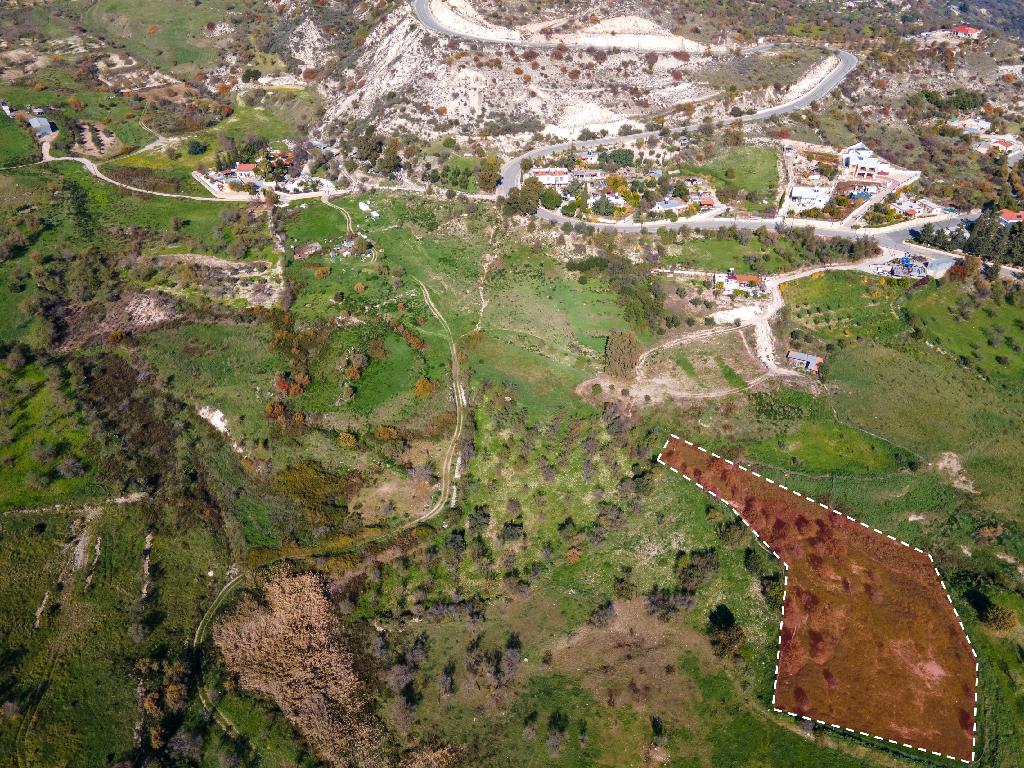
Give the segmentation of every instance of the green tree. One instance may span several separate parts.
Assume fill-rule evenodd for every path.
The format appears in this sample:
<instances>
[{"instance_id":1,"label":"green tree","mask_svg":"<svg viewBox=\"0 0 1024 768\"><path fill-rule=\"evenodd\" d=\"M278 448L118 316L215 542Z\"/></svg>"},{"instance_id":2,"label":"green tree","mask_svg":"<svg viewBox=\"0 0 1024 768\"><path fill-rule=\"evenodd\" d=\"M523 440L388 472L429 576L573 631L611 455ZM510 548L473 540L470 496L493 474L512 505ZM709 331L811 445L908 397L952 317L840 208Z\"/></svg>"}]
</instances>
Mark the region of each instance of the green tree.
<instances>
[{"instance_id":1,"label":"green tree","mask_svg":"<svg viewBox=\"0 0 1024 768\"><path fill-rule=\"evenodd\" d=\"M396 172L401 166L401 159L398 153L398 144L397 140L391 139L387 143L383 151L380 155L376 163L376 168L378 172L384 175L390 175Z\"/></svg>"},{"instance_id":2,"label":"green tree","mask_svg":"<svg viewBox=\"0 0 1024 768\"><path fill-rule=\"evenodd\" d=\"M632 378L642 350L642 346L640 342L632 331L619 332L614 330L608 337L606 345L606 370L609 375L621 378Z\"/></svg>"},{"instance_id":3,"label":"green tree","mask_svg":"<svg viewBox=\"0 0 1024 768\"><path fill-rule=\"evenodd\" d=\"M481 160L477 175L477 180L480 190L489 193L494 191L500 179L501 173L501 169L500 162L496 156L492 155Z\"/></svg>"},{"instance_id":4,"label":"green tree","mask_svg":"<svg viewBox=\"0 0 1024 768\"><path fill-rule=\"evenodd\" d=\"M512 189L505 202L506 208L509 212L516 214L531 215L537 212L539 200L544 191L544 185L534 177L530 177L520 187Z\"/></svg>"},{"instance_id":5,"label":"green tree","mask_svg":"<svg viewBox=\"0 0 1024 768\"><path fill-rule=\"evenodd\" d=\"M543 207L550 210L558 208L562 201L561 195L553 188L548 187L544 190L540 197L540 202Z\"/></svg>"},{"instance_id":6,"label":"green tree","mask_svg":"<svg viewBox=\"0 0 1024 768\"><path fill-rule=\"evenodd\" d=\"M600 198L592 204L593 212L601 216L610 216L614 213L615 207L609 199L606 194L602 194Z\"/></svg>"}]
</instances>

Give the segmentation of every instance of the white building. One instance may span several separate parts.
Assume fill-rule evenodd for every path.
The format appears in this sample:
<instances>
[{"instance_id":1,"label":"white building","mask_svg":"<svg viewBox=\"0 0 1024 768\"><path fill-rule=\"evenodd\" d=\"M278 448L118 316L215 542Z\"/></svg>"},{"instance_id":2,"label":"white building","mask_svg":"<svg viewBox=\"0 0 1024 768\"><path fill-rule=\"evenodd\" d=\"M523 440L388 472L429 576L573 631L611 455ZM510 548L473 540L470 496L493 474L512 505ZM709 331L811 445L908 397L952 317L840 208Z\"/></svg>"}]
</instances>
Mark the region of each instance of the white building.
<instances>
[{"instance_id":1,"label":"white building","mask_svg":"<svg viewBox=\"0 0 1024 768\"><path fill-rule=\"evenodd\" d=\"M236 163L231 172L239 181L256 181L256 164L252 163Z\"/></svg>"},{"instance_id":2,"label":"white building","mask_svg":"<svg viewBox=\"0 0 1024 768\"><path fill-rule=\"evenodd\" d=\"M789 195L790 208L797 211L801 211L824 207L828 203L832 196L831 188L826 186L808 186L796 185L791 188Z\"/></svg>"},{"instance_id":3,"label":"white building","mask_svg":"<svg viewBox=\"0 0 1024 768\"><path fill-rule=\"evenodd\" d=\"M539 168L532 168L527 175L536 178L545 186L553 187L560 190L572 182L572 176L566 167L543 167Z\"/></svg>"},{"instance_id":4,"label":"white building","mask_svg":"<svg viewBox=\"0 0 1024 768\"><path fill-rule=\"evenodd\" d=\"M912 218L937 215L945 212L944 208L937 203L927 198L914 199L903 195L893 204L893 208L903 215Z\"/></svg>"},{"instance_id":5,"label":"white building","mask_svg":"<svg viewBox=\"0 0 1024 768\"><path fill-rule=\"evenodd\" d=\"M665 212L673 211L677 213L689 207L689 202L685 201L678 197L666 197L656 203L653 207L654 211Z\"/></svg>"},{"instance_id":6,"label":"white building","mask_svg":"<svg viewBox=\"0 0 1024 768\"><path fill-rule=\"evenodd\" d=\"M871 179L878 175L888 175L892 169L891 164L877 155L861 141L841 151L839 157L840 168L844 170L846 175L861 179Z\"/></svg>"},{"instance_id":7,"label":"white building","mask_svg":"<svg viewBox=\"0 0 1024 768\"><path fill-rule=\"evenodd\" d=\"M982 30L968 25L957 25L952 28L951 32L953 36L963 39L979 39L982 33Z\"/></svg>"},{"instance_id":8,"label":"white building","mask_svg":"<svg viewBox=\"0 0 1024 768\"><path fill-rule=\"evenodd\" d=\"M992 122L982 118L972 117L962 119L960 118L954 118L948 121L949 125L959 130L968 135L975 135L986 134L990 132L992 127Z\"/></svg>"}]
</instances>

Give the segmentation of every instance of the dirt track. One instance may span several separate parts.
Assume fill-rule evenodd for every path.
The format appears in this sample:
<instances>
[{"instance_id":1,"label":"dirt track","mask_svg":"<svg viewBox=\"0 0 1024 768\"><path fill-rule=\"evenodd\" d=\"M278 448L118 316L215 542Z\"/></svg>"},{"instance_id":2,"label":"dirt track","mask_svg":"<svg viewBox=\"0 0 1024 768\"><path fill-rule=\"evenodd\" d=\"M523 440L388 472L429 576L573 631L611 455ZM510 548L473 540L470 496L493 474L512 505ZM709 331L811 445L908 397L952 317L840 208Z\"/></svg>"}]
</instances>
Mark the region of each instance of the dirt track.
<instances>
[{"instance_id":1,"label":"dirt track","mask_svg":"<svg viewBox=\"0 0 1024 768\"><path fill-rule=\"evenodd\" d=\"M674 437L667 441L658 461L728 504L788 568L773 705L777 710L893 744L965 761L973 760L977 693L977 658L929 554L718 456Z\"/></svg>"}]
</instances>

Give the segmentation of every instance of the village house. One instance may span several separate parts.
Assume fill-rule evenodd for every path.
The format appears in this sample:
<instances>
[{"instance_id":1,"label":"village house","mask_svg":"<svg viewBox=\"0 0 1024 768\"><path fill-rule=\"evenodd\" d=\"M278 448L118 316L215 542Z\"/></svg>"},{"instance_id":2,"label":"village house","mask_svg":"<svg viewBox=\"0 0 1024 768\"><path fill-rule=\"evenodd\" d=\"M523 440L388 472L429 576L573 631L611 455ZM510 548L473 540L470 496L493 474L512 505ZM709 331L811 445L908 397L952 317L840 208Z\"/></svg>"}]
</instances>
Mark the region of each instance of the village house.
<instances>
[{"instance_id":1,"label":"village house","mask_svg":"<svg viewBox=\"0 0 1024 768\"><path fill-rule=\"evenodd\" d=\"M887 176L893 168L890 163L877 155L861 141L841 151L839 157L840 168L844 169L847 175L857 179L873 179L877 176Z\"/></svg>"},{"instance_id":2,"label":"village house","mask_svg":"<svg viewBox=\"0 0 1024 768\"><path fill-rule=\"evenodd\" d=\"M893 208L903 215L909 218L914 218L924 216L929 216L941 214L946 212L945 208L937 203L927 198L923 198L913 199L906 196L902 196L893 204Z\"/></svg>"},{"instance_id":3,"label":"village house","mask_svg":"<svg viewBox=\"0 0 1024 768\"><path fill-rule=\"evenodd\" d=\"M230 172L238 181L256 181L256 164L252 163L237 163Z\"/></svg>"},{"instance_id":4,"label":"village house","mask_svg":"<svg viewBox=\"0 0 1024 768\"><path fill-rule=\"evenodd\" d=\"M790 349L787 352L786 358L792 367L802 370L817 374L824 359L814 355Z\"/></svg>"},{"instance_id":5,"label":"village house","mask_svg":"<svg viewBox=\"0 0 1024 768\"><path fill-rule=\"evenodd\" d=\"M1017 212L1006 209L999 210L999 220L1003 226L1008 227L1018 223L1024 222L1024 212Z\"/></svg>"},{"instance_id":6,"label":"village house","mask_svg":"<svg viewBox=\"0 0 1024 768\"><path fill-rule=\"evenodd\" d=\"M959 25L952 27L951 32L954 36L963 39L972 39L972 40L980 38L983 30L967 25Z\"/></svg>"},{"instance_id":7,"label":"village house","mask_svg":"<svg viewBox=\"0 0 1024 768\"><path fill-rule=\"evenodd\" d=\"M659 212L673 212L678 213L690 207L688 202L679 197L667 197L657 202L653 207L653 210Z\"/></svg>"},{"instance_id":8,"label":"village house","mask_svg":"<svg viewBox=\"0 0 1024 768\"><path fill-rule=\"evenodd\" d=\"M607 176L603 170L595 169L574 169L571 174L572 180L586 185L589 192L604 186Z\"/></svg>"},{"instance_id":9,"label":"village house","mask_svg":"<svg viewBox=\"0 0 1024 768\"><path fill-rule=\"evenodd\" d=\"M572 182L572 177L567 168L563 167L542 167L531 169L527 175L538 179L544 186L553 187L557 190L561 191Z\"/></svg>"},{"instance_id":10,"label":"village house","mask_svg":"<svg viewBox=\"0 0 1024 768\"><path fill-rule=\"evenodd\" d=\"M797 212L817 208L822 208L827 205L832 195L831 189L826 186L810 186L794 185L789 192L790 208Z\"/></svg>"},{"instance_id":11,"label":"village house","mask_svg":"<svg viewBox=\"0 0 1024 768\"><path fill-rule=\"evenodd\" d=\"M853 200L866 200L879 191L881 185L877 182L871 181L841 181L836 184L835 190L835 194L843 196Z\"/></svg>"},{"instance_id":12,"label":"village house","mask_svg":"<svg viewBox=\"0 0 1024 768\"><path fill-rule=\"evenodd\" d=\"M30 128L36 137L41 139L50 136L55 132L48 118L36 116L31 118L27 121Z\"/></svg>"},{"instance_id":13,"label":"village house","mask_svg":"<svg viewBox=\"0 0 1024 768\"><path fill-rule=\"evenodd\" d=\"M766 287L763 278L757 275L736 273L735 269L729 269L726 274L714 274L714 287L721 290L722 294L730 296L739 292L758 295L765 292Z\"/></svg>"},{"instance_id":14,"label":"village house","mask_svg":"<svg viewBox=\"0 0 1024 768\"><path fill-rule=\"evenodd\" d=\"M976 147L977 151L986 154L990 152L1009 154L1013 154L1024 149L1024 145L1019 138L1011 134L1005 134L1003 135L988 135L984 136L985 140L979 143Z\"/></svg>"}]
</instances>

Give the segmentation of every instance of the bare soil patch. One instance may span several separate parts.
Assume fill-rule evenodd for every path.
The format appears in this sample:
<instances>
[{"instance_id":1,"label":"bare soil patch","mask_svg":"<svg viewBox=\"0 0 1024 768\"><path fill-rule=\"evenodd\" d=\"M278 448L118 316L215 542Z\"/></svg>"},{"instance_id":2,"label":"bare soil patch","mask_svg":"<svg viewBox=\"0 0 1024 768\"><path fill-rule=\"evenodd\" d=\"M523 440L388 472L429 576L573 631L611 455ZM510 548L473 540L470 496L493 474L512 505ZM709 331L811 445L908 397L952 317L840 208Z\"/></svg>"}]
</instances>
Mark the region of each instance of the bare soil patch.
<instances>
[{"instance_id":1,"label":"bare soil patch","mask_svg":"<svg viewBox=\"0 0 1024 768\"><path fill-rule=\"evenodd\" d=\"M65 350L80 348L94 341L109 338L113 335L129 335L136 332L150 330L175 320L180 316L173 299L158 293L149 292L127 295L102 307L76 307L62 321L68 333L61 347Z\"/></svg>"},{"instance_id":2,"label":"bare soil patch","mask_svg":"<svg viewBox=\"0 0 1024 768\"><path fill-rule=\"evenodd\" d=\"M410 475L406 477L394 477L374 486L363 488L350 503L351 508L359 513L364 523L368 525L377 523L393 515L413 517L428 506L433 494L433 485L419 476Z\"/></svg>"},{"instance_id":3,"label":"bare soil patch","mask_svg":"<svg viewBox=\"0 0 1024 768\"><path fill-rule=\"evenodd\" d=\"M75 143L73 147L74 152L96 158L103 158L115 156L122 151L123 145L114 133L104 126L92 123L78 123L74 128Z\"/></svg>"},{"instance_id":4,"label":"bare soil patch","mask_svg":"<svg viewBox=\"0 0 1024 768\"><path fill-rule=\"evenodd\" d=\"M935 468L955 487L968 493L974 494L978 493L971 478L964 471L960 457L956 453L946 452L938 455L934 463Z\"/></svg>"},{"instance_id":5,"label":"bare soil patch","mask_svg":"<svg viewBox=\"0 0 1024 768\"><path fill-rule=\"evenodd\" d=\"M605 626L587 625L572 633L554 649L551 664L552 670L580 678L582 683L596 698L613 706L629 706L642 713L650 711L653 706L659 713L682 713L689 709L690 702L700 698L700 693L694 682L685 676L677 675L675 667L682 647L692 649L702 656L710 658L710 649L705 638L679 622L665 622L650 614L643 600L615 601L611 618Z\"/></svg>"},{"instance_id":6,"label":"bare soil patch","mask_svg":"<svg viewBox=\"0 0 1024 768\"><path fill-rule=\"evenodd\" d=\"M669 439L659 460L728 503L789 568L774 704L779 710L876 736L896 743L969 761L973 756L976 692L976 660L967 636L929 556L848 517L678 439Z\"/></svg>"},{"instance_id":7,"label":"bare soil patch","mask_svg":"<svg viewBox=\"0 0 1024 768\"><path fill-rule=\"evenodd\" d=\"M236 262L201 254L166 254L152 257L153 263L165 267L173 265L174 270L166 270L170 283L166 288L173 294L192 288L198 289L214 301L226 301L241 300L251 305L269 308L282 302L286 293L286 287L280 272L266 261Z\"/></svg>"}]
</instances>

